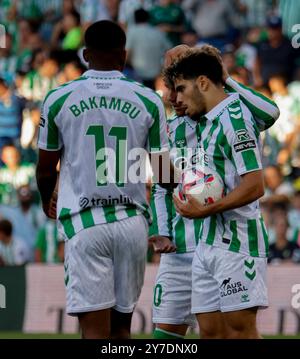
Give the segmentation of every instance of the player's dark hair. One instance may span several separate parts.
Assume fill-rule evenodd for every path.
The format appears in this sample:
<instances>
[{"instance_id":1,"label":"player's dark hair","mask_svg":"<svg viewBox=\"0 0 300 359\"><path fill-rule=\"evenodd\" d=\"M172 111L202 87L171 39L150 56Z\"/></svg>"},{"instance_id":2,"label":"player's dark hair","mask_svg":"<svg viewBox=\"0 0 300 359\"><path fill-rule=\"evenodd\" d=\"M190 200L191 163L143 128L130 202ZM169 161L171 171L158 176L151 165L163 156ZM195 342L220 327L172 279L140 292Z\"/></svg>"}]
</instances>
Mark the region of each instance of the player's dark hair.
<instances>
[{"instance_id":1,"label":"player's dark hair","mask_svg":"<svg viewBox=\"0 0 300 359\"><path fill-rule=\"evenodd\" d=\"M169 83L173 83L175 78L182 77L187 80L195 79L200 76L203 75L210 79L215 85L222 84L222 67L218 59L214 56L210 54L195 50L188 51L164 71L164 76L168 81Z\"/></svg>"},{"instance_id":2,"label":"player's dark hair","mask_svg":"<svg viewBox=\"0 0 300 359\"><path fill-rule=\"evenodd\" d=\"M11 236L12 234L13 228L11 222L5 219L1 219L0 222L0 232L4 233L7 236Z\"/></svg>"},{"instance_id":3,"label":"player's dark hair","mask_svg":"<svg viewBox=\"0 0 300 359\"><path fill-rule=\"evenodd\" d=\"M87 28L84 38L86 47L90 49L102 51L124 50L126 42L126 37L125 33L121 27L117 23L107 20L103 20L94 23Z\"/></svg>"},{"instance_id":4,"label":"player's dark hair","mask_svg":"<svg viewBox=\"0 0 300 359\"><path fill-rule=\"evenodd\" d=\"M141 8L141 9L136 10L134 14L135 22L136 23L138 24L143 23L147 23L149 20L149 13L145 10Z\"/></svg>"}]
</instances>

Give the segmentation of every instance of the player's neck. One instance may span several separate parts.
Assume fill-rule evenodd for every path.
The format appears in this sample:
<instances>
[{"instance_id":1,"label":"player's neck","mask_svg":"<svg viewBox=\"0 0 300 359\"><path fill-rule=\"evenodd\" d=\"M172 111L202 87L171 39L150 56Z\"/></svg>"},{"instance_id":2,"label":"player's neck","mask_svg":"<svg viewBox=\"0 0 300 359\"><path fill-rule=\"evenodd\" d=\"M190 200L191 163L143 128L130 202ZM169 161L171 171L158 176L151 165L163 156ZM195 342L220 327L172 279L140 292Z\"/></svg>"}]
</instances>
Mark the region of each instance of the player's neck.
<instances>
[{"instance_id":1,"label":"player's neck","mask_svg":"<svg viewBox=\"0 0 300 359\"><path fill-rule=\"evenodd\" d=\"M123 69L120 65L112 64L92 64L94 65L90 65L89 68L90 70L101 71L120 71L120 73Z\"/></svg>"},{"instance_id":2,"label":"player's neck","mask_svg":"<svg viewBox=\"0 0 300 359\"><path fill-rule=\"evenodd\" d=\"M206 97L205 103L206 101L206 113L210 112L211 110L228 97L228 95L221 89L217 89L213 91Z\"/></svg>"}]
</instances>

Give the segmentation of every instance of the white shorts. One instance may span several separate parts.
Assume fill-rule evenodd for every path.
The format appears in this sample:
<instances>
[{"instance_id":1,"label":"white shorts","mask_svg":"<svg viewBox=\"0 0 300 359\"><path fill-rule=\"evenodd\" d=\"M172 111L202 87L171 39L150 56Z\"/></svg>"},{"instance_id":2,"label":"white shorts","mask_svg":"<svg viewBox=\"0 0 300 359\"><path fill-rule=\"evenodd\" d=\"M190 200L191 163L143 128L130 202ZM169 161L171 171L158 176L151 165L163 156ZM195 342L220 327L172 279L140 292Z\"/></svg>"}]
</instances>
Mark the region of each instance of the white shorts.
<instances>
[{"instance_id":1,"label":"white shorts","mask_svg":"<svg viewBox=\"0 0 300 359\"><path fill-rule=\"evenodd\" d=\"M153 323L174 324L186 324L194 326L196 324L196 320L195 316L191 314L192 277L192 264L194 253L178 253L162 254L154 290L153 317Z\"/></svg>"},{"instance_id":2,"label":"white shorts","mask_svg":"<svg viewBox=\"0 0 300 359\"><path fill-rule=\"evenodd\" d=\"M140 294L143 283L148 243L148 225L144 216L140 215L111 223L98 225L81 231L65 243L65 276L67 303L67 314L74 314L113 308L122 313L132 313Z\"/></svg>"},{"instance_id":3,"label":"white shorts","mask_svg":"<svg viewBox=\"0 0 300 359\"><path fill-rule=\"evenodd\" d=\"M231 252L199 241L193 262L192 275L193 290L192 295L192 313L204 313L216 311L228 312L240 310L253 307L261 307L263 308L268 306L268 299L266 282L267 260L266 258L253 257L238 253Z\"/></svg>"}]
</instances>

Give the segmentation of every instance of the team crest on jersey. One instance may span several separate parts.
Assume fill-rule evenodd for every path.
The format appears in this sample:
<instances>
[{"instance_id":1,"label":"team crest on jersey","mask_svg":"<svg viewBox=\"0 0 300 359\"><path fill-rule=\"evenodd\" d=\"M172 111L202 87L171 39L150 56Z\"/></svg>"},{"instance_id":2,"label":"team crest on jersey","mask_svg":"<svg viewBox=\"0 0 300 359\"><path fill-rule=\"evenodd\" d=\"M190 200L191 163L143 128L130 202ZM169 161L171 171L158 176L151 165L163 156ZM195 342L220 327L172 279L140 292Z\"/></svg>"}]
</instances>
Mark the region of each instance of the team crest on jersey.
<instances>
[{"instance_id":1,"label":"team crest on jersey","mask_svg":"<svg viewBox=\"0 0 300 359\"><path fill-rule=\"evenodd\" d=\"M247 130L245 129L240 129L235 132L235 137L236 135L234 146L233 145L235 152L241 152L249 149L256 148L256 146L255 142L250 136Z\"/></svg>"}]
</instances>

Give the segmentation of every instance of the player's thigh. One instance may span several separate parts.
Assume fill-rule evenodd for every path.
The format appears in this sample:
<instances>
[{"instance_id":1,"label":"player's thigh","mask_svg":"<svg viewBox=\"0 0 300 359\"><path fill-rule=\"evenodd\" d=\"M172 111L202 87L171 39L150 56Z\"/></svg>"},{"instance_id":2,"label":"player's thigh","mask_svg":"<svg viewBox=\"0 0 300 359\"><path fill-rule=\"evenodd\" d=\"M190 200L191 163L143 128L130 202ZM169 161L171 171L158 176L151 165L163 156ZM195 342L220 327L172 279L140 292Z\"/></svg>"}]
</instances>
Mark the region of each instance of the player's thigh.
<instances>
[{"instance_id":1,"label":"player's thigh","mask_svg":"<svg viewBox=\"0 0 300 359\"><path fill-rule=\"evenodd\" d=\"M200 242L197 246L192 265L192 313L198 314L201 313L210 313L215 312L220 310L219 286L217 281L214 277L214 266L215 260L213 247L209 246L204 243Z\"/></svg>"},{"instance_id":2,"label":"player's thigh","mask_svg":"<svg viewBox=\"0 0 300 359\"><path fill-rule=\"evenodd\" d=\"M114 275L116 304L113 309L123 313L128 313L132 312L140 294L143 285L147 251L148 247L148 225L144 216L139 215L114 223L113 231L114 239Z\"/></svg>"},{"instance_id":3,"label":"player's thigh","mask_svg":"<svg viewBox=\"0 0 300 359\"><path fill-rule=\"evenodd\" d=\"M205 313L201 313L197 314L197 320L199 325L200 333L201 338L206 339L224 339L226 336L226 327L224 319L222 314L219 310L215 312Z\"/></svg>"},{"instance_id":4,"label":"player's thigh","mask_svg":"<svg viewBox=\"0 0 300 359\"><path fill-rule=\"evenodd\" d=\"M226 334L227 338L232 339L238 338L251 339L256 339L260 338L256 325L257 307L251 308L237 311L222 313L224 320L226 328Z\"/></svg>"},{"instance_id":5,"label":"player's thigh","mask_svg":"<svg viewBox=\"0 0 300 359\"><path fill-rule=\"evenodd\" d=\"M107 339L110 337L111 309L105 309L103 310L90 312L80 313L78 315L80 325L83 339Z\"/></svg>"},{"instance_id":6,"label":"player's thigh","mask_svg":"<svg viewBox=\"0 0 300 359\"><path fill-rule=\"evenodd\" d=\"M100 310L112 307L115 303L114 287L113 268L112 245L109 234L109 224L104 224L85 229L77 234L65 244L65 279L67 299L67 313L71 314L75 314Z\"/></svg>"},{"instance_id":7,"label":"player's thigh","mask_svg":"<svg viewBox=\"0 0 300 359\"><path fill-rule=\"evenodd\" d=\"M162 254L154 288L153 305L153 322L159 326L158 324L173 326L181 332L184 330L178 328L178 326L183 325L185 329L187 325L195 326L196 323L195 316L191 314L192 277L192 270L193 252L189 253L176 253Z\"/></svg>"}]
</instances>

